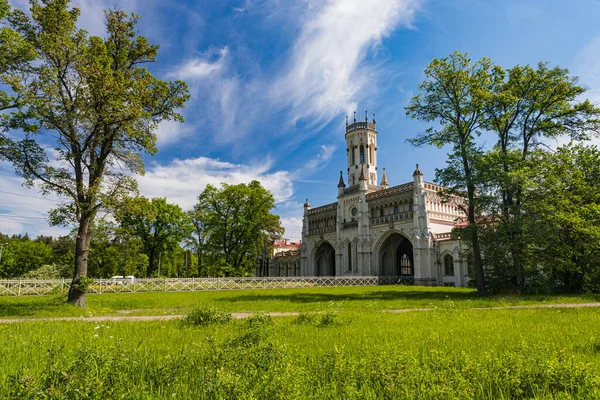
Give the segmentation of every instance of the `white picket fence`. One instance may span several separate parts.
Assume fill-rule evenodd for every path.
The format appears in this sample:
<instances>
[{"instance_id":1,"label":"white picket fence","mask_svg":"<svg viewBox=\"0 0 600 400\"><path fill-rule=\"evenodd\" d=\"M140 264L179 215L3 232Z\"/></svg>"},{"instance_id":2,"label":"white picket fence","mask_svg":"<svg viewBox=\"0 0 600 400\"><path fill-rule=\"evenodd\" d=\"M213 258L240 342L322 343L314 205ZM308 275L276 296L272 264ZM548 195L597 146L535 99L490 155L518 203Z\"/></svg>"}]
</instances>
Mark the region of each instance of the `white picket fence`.
<instances>
[{"instance_id":1,"label":"white picket fence","mask_svg":"<svg viewBox=\"0 0 600 400\"><path fill-rule=\"evenodd\" d=\"M189 292L213 290L232 290L321 287L395 285L414 285L414 279L410 277L387 277L365 276L363 277L247 277L215 278L170 278L148 279L136 279L134 283L126 284L117 284L109 279L96 279L89 289L89 293L120 293L127 292L131 293L144 292ZM0 296L13 296L44 295L65 293L69 288L70 280L58 279L54 280L0 280Z\"/></svg>"}]
</instances>

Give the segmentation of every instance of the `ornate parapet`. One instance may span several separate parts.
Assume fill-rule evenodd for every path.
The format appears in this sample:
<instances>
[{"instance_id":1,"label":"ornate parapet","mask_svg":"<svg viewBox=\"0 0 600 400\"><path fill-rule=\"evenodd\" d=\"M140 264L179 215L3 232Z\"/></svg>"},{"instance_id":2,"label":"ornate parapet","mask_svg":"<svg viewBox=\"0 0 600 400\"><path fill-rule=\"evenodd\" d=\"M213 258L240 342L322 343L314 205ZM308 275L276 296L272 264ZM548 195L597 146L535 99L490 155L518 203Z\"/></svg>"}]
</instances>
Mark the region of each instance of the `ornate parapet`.
<instances>
[{"instance_id":1,"label":"ornate parapet","mask_svg":"<svg viewBox=\"0 0 600 400\"><path fill-rule=\"evenodd\" d=\"M338 203L336 202L330 204L318 207L312 208L307 211L307 215L310 216L330 211L336 211L336 208Z\"/></svg>"},{"instance_id":2,"label":"ornate parapet","mask_svg":"<svg viewBox=\"0 0 600 400\"><path fill-rule=\"evenodd\" d=\"M408 183L396 186L386 189L376 191L366 194L366 201L374 200L399 194L408 192L413 190L414 184L412 183Z\"/></svg>"},{"instance_id":3,"label":"ornate parapet","mask_svg":"<svg viewBox=\"0 0 600 400\"><path fill-rule=\"evenodd\" d=\"M346 126L346 132L348 133L357 130L361 130L366 129L376 131L376 124L374 121L373 123L364 121L358 121Z\"/></svg>"}]
</instances>

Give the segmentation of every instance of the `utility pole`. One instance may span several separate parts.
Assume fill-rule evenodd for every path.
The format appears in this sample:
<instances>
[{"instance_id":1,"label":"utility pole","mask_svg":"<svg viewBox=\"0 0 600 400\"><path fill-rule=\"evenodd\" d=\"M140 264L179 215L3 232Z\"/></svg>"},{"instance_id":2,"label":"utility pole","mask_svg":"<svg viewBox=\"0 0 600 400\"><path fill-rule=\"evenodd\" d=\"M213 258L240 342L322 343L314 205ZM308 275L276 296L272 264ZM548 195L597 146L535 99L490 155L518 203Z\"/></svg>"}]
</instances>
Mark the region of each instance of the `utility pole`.
<instances>
[{"instance_id":1,"label":"utility pole","mask_svg":"<svg viewBox=\"0 0 600 400\"><path fill-rule=\"evenodd\" d=\"M9 243L0 243L0 264L1 266L2 255L2 251L4 246L5 246Z\"/></svg>"}]
</instances>

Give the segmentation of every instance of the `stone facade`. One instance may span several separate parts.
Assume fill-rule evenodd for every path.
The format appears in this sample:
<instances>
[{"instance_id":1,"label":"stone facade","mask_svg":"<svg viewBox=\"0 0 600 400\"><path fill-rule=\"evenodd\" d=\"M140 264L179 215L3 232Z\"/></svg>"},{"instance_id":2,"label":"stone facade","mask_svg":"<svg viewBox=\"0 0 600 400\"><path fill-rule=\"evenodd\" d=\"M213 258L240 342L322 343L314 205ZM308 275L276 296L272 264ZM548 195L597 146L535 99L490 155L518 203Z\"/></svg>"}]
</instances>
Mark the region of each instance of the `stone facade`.
<instances>
[{"instance_id":1,"label":"stone facade","mask_svg":"<svg viewBox=\"0 0 600 400\"><path fill-rule=\"evenodd\" d=\"M337 201L323 206L312 208L307 200L304 206L302 241L299 254L299 268L293 268L302 276L395 276L422 285L445 285L466 286L468 282L467 260L463 242L451 238L450 231L464 216L457 201L443 202L439 194L443 187L424 181L422 173L417 165L412 181L397 186L389 187L385 169L381 181L377 186L377 135L375 115L371 122L366 115L364 121L357 121L355 113L353 123L346 122L346 136L348 163L347 173L349 186L345 185L341 171Z\"/></svg>"}]
</instances>

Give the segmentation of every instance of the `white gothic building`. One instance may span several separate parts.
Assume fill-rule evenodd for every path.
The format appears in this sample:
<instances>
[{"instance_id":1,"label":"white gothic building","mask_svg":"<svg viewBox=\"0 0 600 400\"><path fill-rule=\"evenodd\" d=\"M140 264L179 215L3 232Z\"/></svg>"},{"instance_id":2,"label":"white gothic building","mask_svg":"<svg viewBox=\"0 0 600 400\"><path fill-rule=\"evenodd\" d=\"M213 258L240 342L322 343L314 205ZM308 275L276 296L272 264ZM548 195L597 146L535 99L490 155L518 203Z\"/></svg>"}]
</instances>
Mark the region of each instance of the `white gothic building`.
<instances>
[{"instance_id":1,"label":"white gothic building","mask_svg":"<svg viewBox=\"0 0 600 400\"><path fill-rule=\"evenodd\" d=\"M464 215L455 202L443 203L438 193L443 187L425 181L417 164L412 181L396 186L389 187L385 169L378 185L377 146L378 133L374 114L371 123L366 115L364 121L357 121L355 112L353 123L349 124L346 117L347 170L348 186L344 183L342 170L340 174L337 201L311 209L308 198L304 206L302 237L299 259L299 268L292 270L279 268L275 259L269 272L270 276L282 276L281 271L286 271L284 276L365 276L396 277L421 285L443 285L466 286L468 281L468 264L463 242L452 239L450 233L452 229Z\"/></svg>"}]
</instances>

